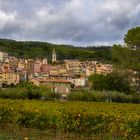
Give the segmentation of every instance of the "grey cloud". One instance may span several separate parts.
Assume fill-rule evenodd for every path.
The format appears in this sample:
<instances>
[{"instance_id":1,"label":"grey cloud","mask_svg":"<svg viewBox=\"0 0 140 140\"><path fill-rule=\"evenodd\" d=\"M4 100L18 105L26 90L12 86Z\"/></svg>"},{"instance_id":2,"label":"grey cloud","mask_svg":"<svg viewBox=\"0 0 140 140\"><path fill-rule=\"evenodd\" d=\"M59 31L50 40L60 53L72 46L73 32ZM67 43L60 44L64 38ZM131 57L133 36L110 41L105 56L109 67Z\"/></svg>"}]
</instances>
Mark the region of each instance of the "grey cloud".
<instances>
[{"instance_id":1,"label":"grey cloud","mask_svg":"<svg viewBox=\"0 0 140 140\"><path fill-rule=\"evenodd\" d=\"M136 9L131 10L131 11L128 15L128 17L130 21L130 26L133 25L131 26L136 26L140 25L140 4L139 4L134 8Z\"/></svg>"},{"instance_id":2,"label":"grey cloud","mask_svg":"<svg viewBox=\"0 0 140 140\"><path fill-rule=\"evenodd\" d=\"M60 0L62 1L54 0L21 0L23 1L15 0L7 0L0 0L0 9L7 17L11 14L16 13L16 14L12 20L8 19L3 22L2 20L3 25L0 29L0 34L2 37L6 37L14 39L23 40L35 40L48 41L52 41L56 43L67 43L78 45L107 44L111 44L119 42L122 42L124 34L128 29L138 25L140 25L140 7L139 0L125 0L121 1L117 0L99 0L101 1L95 0Z\"/></svg>"},{"instance_id":3,"label":"grey cloud","mask_svg":"<svg viewBox=\"0 0 140 140\"><path fill-rule=\"evenodd\" d=\"M4 34L9 36L9 34L15 33L19 31L20 31L20 26L18 24L14 23L6 23L2 30L1 29L1 34Z\"/></svg>"}]
</instances>

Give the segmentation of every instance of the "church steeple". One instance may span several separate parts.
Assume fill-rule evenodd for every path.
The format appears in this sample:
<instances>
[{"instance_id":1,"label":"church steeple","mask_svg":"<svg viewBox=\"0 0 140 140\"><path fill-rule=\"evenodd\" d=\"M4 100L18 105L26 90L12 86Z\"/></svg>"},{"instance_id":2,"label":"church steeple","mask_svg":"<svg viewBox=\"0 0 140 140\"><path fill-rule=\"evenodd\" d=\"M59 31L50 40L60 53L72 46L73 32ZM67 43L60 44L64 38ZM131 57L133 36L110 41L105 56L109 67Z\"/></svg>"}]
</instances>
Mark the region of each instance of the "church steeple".
<instances>
[{"instance_id":1,"label":"church steeple","mask_svg":"<svg viewBox=\"0 0 140 140\"><path fill-rule=\"evenodd\" d=\"M55 62L56 62L56 55L55 48L53 48L52 57L52 63Z\"/></svg>"}]
</instances>

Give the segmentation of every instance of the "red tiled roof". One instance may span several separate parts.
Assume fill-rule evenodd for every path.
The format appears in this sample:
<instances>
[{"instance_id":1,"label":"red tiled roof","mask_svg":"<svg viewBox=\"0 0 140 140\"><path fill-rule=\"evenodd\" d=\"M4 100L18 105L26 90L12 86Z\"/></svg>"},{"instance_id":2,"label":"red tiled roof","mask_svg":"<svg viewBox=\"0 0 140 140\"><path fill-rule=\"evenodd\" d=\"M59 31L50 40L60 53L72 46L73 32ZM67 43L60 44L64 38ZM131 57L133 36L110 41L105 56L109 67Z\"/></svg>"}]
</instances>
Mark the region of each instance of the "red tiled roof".
<instances>
[{"instance_id":1,"label":"red tiled roof","mask_svg":"<svg viewBox=\"0 0 140 140\"><path fill-rule=\"evenodd\" d=\"M42 79L36 78L38 79L34 79L40 82L49 82L62 83L71 83L71 82L64 79L51 79L45 78L47 79Z\"/></svg>"}]
</instances>

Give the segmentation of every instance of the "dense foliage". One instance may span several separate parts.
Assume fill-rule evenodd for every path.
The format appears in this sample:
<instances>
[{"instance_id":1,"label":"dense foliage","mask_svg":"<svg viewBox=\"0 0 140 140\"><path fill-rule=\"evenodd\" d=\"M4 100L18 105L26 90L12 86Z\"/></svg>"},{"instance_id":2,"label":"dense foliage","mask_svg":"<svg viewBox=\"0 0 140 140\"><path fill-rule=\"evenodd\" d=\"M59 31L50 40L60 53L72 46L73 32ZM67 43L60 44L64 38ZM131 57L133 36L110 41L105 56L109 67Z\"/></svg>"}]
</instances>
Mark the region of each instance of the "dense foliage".
<instances>
[{"instance_id":1,"label":"dense foliage","mask_svg":"<svg viewBox=\"0 0 140 140\"><path fill-rule=\"evenodd\" d=\"M112 55L114 62L116 62L116 64L121 65L121 67L125 68L126 69L131 69L135 75L134 78L135 78L137 83L136 82L138 88L137 90L139 93L140 95L140 27L135 27L137 28L133 28L128 31L124 38L124 41L125 45L123 46L119 45L115 45L113 46Z\"/></svg>"},{"instance_id":2,"label":"dense foliage","mask_svg":"<svg viewBox=\"0 0 140 140\"><path fill-rule=\"evenodd\" d=\"M70 101L85 101L90 102L88 101L93 102L111 102L126 103L140 103L140 96L138 95L132 94L134 95L126 95L126 94L114 91L102 91L104 92L100 91L75 91L68 95L67 99Z\"/></svg>"},{"instance_id":3,"label":"dense foliage","mask_svg":"<svg viewBox=\"0 0 140 140\"><path fill-rule=\"evenodd\" d=\"M127 76L121 73L121 75L119 72L115 72L114 70L114 72L106 74L107 75L98 74L94 74L89 77L89 81L91 82L92 86L93 89L101 91L117 91L127 93L127 94L131 92L130 87L130 82L128 76L127 74Z\"/></svg>"},{"instance_id":4,"label":"dense foliage","mask_svg":"<svg viewBox=\"0 0 140 140\"><path fill-rule=\"evenodd\" d=\"M114 91L96 91L93 90L89 91L74 91L68 95L67 100L70 101L86 101L95 102L93 101L100 102L112 102L129 103L140 103L140 96L138 95L133 94L131 95L126 95L126 94ZM31 99L48 100L61 100L61 94L56 93L52 93L48 88L44 86L40 86L40 87L32 89L31 89L24 87L18 87L10 88L0 89L0 98L5 99Z\"/></svg>"},{"instance_id":5,"label":"dense foliage","mask_svg":"<svg viewBox=\"0 0 140 140\"><path fill-rule=\"evenodd\" d=\"M57 54L57 56L58 60L69 59L89 60L96 60L105 61L109 62L111 59L111 47L102 47L104 46L98 47L86 47L88 48L82 47L76 47L69 45L58 45L45 42L29 41L16 41L12 40L0 39L0 51L3 51L8 53L9 55L14 56L20 58L40 58L47 57L49 61L50 61L53 48L55 47Z\"/></svg>"},{"instance_id":6,"label":"dense foliage","mask_svg":"<svg viewBox=\"0 0 140 140\"><path fill-rule=\"evenodd\" d=\"M47 86L41 85L39 87L35 85L32 83L24 82L22 82L16 86L10 87L12 86L8 87L6 84L6 87L0 89L0 98L7 99L29 99L54 100L58 100L62 99L61 94L57 93L52 93L50 89ZM74 91L68 95L67 100L70 101L86 101L109 102L113 102L130 103L140 103L140 96L138 95L133 94L131 95L126 95L122 92L110 91L104 91L86 90L75 91L77 90Z\"/></svg>"},{"instance_id":7,"label":"dense foliage","mask_svg":"<svg viewBox=\"0 0 140 140\"><path fill-rule=\"evenodd\" d=\"M87 47L88 50L94 51L94 59L102 62L108 63L112 63L113 62L112 59L112 48L109 46L100 46L94 47L90 46L92 47Z\"/></svg>"},{"instance_id":8,"label":"dense foliage","mask_svg":"<svg viewBox=\"0 0 140 140\"><path fill-rule=\"evenodd\" d=\"M45 102L37 101L31 100L33 101L15 100L0 100L0 126L3 127L12 126L16 133L20 127L32 128L43 129L53 129L57 131L63 132L67 132L78 133L88 135L105 135L110 134L113 140L114 139L120 136L125 138L132 139L140 137L140 105L131 104L99 103L77 102Z\"/></svg>"},{"instance_id":9,"label":"dense foliage","mask_svg":"<svg viewBox=\"0 0 140 140\"><path fill-rule=\"evenodd\" d=\"M23 82L19 84L15 87L11 88L12 87L2 88L0 90L0 98L9 99L38 99L49 100L53 100L60 99L61 95L57 93L56 95L56 93L52 93L48 87L46 86L41 86L37 87L37 86L31 83L25 82Z\"/></svg>"},{"instance_id":10,"label":"dense foliage","mask_svg":"<svg viewBox=\"0 0 140 140\"><path fill-rule=\"evenodd\" d=\"M140 49L140 27L136 27L134 28L133 28L129 30L128 31L126 35L125 33L124 41L127 47L133 49L137 49L135 50Z\"/></svg>"}]
</instances>

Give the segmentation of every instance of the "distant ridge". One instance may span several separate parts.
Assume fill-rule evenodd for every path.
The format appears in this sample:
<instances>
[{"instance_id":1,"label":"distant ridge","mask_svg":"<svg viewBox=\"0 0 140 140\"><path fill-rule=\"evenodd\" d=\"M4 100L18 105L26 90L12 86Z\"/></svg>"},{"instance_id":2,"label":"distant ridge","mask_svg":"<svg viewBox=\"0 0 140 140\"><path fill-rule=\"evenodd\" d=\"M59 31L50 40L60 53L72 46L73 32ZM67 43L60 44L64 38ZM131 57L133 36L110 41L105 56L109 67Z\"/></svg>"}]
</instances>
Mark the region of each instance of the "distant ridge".
<instances>
[{"instance_id":1,"label":"distant ridge","mask_svg":"<svg viewBox=\"0 0 140 140\"><path fill-rule=\"evenodd\" d=\"M47 57L49 61L50 60L52 52L52 50L55 46L58 59L58 60L69 59L88 60L94 60L106 62L110 62L111 60L111 46L96 46L80 47L76 47L72 45L57 44L47 43L49 42L33 41L18 41L10 39L5 39L1 38L0 41L0 51L3 51L8 53L9 55L14 56L20 58L40 58Z\"/></svg>"}]
</instances>

